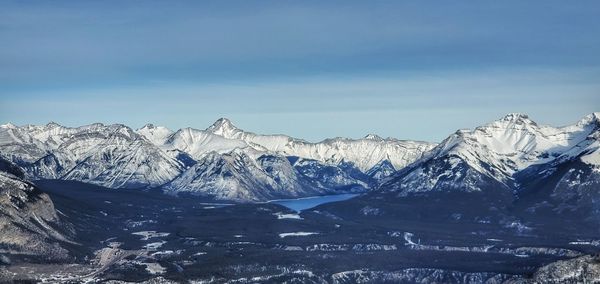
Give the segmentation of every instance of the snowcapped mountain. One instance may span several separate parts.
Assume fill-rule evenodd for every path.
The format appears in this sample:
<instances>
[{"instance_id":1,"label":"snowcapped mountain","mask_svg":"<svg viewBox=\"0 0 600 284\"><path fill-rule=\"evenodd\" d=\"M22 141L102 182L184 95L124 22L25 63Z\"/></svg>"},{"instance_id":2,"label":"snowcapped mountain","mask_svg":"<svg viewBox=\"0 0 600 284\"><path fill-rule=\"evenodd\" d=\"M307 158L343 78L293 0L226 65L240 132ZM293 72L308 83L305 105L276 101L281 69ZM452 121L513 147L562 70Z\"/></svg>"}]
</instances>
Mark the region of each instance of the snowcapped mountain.
<instances>
[{"instance_id":1,"label":"snowcapped mountain","mask_svg":"<svg viewBox=\"0 0 600 284\"><path fill-rule=\"evenodd\" d=\"M384 139L375 135L371 134L361 139L355 139L339 138L327 139L321 142L313 143L283 135L261 135L239 129L232 124L229 120L221 118L205 131L227 138L244 141L251 145L258 145L269 151L280 153L287 156L296 156L316 160L330 164L339 164L343 162L353 163L361 171L365 172L384 160L388 160L397 169L402 168L419 158L426 152L436 145L432 143L400 140L390 138Z\"/></svg>"},{"instance_id":2,"label":"snowcapped mountain","mask_svg":"<svg viewBox=\"0 0 600 284\"><path fill-rule=\"evenodd\" d=\"M205 130L185 128L174 131L164 127L148 124L135 131L122 124L105 125L100 123L71 128L52 123L40 126L28 125L20 127L9 124L0 126L0 156L17 163L30 179L62 179L82 181L112 188L147 188L162 187L170 193L185 192L211 196L216 198L244 201L303 196L335 192L360 191L374 186L379 180L420 157L435 144L430 143L384 139L372 134L357 140L338 138L312 143L282 135L259 135L239 129L226 119L220 119Z\"/></svg>"},{"instance_id":3,"label":"snowcapped mountain","mask_svg":"<svg viewBox=\"0 0 600 284\"><path fill-rule=\"evenodd\" d=\"M411 165L401 170L381 185L381 189L396 191L403 193L453 189L467 191L496 190L508 193L513 193L521 190L524 183L531 179L531 175L549 177L560 164L577 160L589 165L591 174L598 170L598 138L600 126L599 112L587 116L574 125L556 128L537 124L523 114L510 114L499 120L471 130L459 130ZM592 176L592 180L599 180Z\"/></svg>"},{"instance_id":4,"label":"snowcapped mountain","mask_svg":"<svg viewBox=\"0 0 600 284\"><path fill-rule=\"evenodd\" d=\"M9 123L10 124L0 125L0 145L2 145L2 155L6 157L7 159L12 160L18 163L23 162L34 162L45 155L47 152L48 145L41 141L32 137L28 131L16 126Z\"/></svg>"},{"instance_id":5,"label":"snowcapped mountain","mask_svg":"<svg viewBox=\"0 0 600 284\"><path fill-rule=\"evenodd\" d=\"M112 125L95 124L74 128L67 128L54 123L43 126L26 126L19 128L5 125L0 128L0 155L15 162L22 167L30 178L37 179L69 179L83 181L114 188L130 188L159 186L171 180L180 174L183 167L178 161L170 157L163 151L128 127L123 125L116 124Z\"/></svg>"},{"instance_id":6,"label":"snowcapped mountain","mask_svg":"<svg viewBox=\"0 0 600 284\"><path fill-rule=\"evenodd\" d=\"M347 162L351 163L364 173L382 161L387 160L397 169L402 168L420 157L436 145L432 143L400 140L390 138L384 139L375 135L371 134L362 139L332 138L317 143L313 143L283 135L260 135L242 130L234 126L230 120L221 118L205 130L187 128L181 129L167 137L163 136L169 130L164 130L158 134L147 126L137 131L149 140L161 142L156 145L167 151L178 151L185 152L198 159L210 152L225 153L238 148L246 148L251 151L262 153L274 153L284 156L293 156L316 160L327 164L338 165Z\"/></svg>"},{"instance_id":7,"label":"snowcapped mountain","mask_svg":"<svg viewBox=\"0 0 600 284\"><path fill-rule=\"evenodd\" d=\"M535 180L544 180L551 176L562 175L553 186L553 191L561 192L560 188L587 188L596 186L599 164L599 114L595 112L573 125L558 128L537 124L524 114L510 114L497 121L469 130L459 130L438 145L424 142L406 141L369 135L361 139L335 138L313 143L283 135L261 135L239 129L223 117L205 130L186 128L175 131L149 124L137 130L119 124L105 125L99 123L72 128L52 123L41 126L30 125L19 127L9 124L0 126L0 155L22 167L30 179L65 179L82 181L113 188L147 188L162 187L170 193L186 192L233 200L263 200L271 198L292 197L371 188L384 181L380 188L403 193L453 189L464 191L479 191L489 189L508 194L514 194L525 189Z\"/></svg>"},{"instance_id":8,"label":"snowcapped mountain","mask_svg":"<svg viewBox=\"0 0 600 284\"><path fill-rule=\"evenodd\" d=\"M205 155L212 152L222 153L226 153L238 148L245 148L250 146L245 142L240 140L228 139L211 133L206 131L189 128L185 128L179 130L172 135L168 137L164 144L158 146L168 151L180 151L188 154L195 159L200 159Z\"/></svg>"},{"instance_id":9,"label":"snowcapped mountain","mask_svg":"<svg viewBox=\"0 0 600 284\"><path fill-rule=\"evenodd\" d=\"M287 163L277 161L278 157L274 157L272 163L282 164L285 166L278 166L276 173L266 171L259 162L239 148L228 153L221 154L216 152L211 152L206 155L193 166L186 171L182 175L166 186L167 190L174 193L187 192L203 192L218 199L242 201L247 200L255 201L272 199L281 196L294 196L301 195L303 191L302 186L295 175L293 168Z\"/></svg>"},{"instance_id":10,"label":"snowcapped mountain","mask_svg":"<svg viewBox=\"0 0 600 284\"><path fill-rule=\"evenodd\" d=\"M591 219L600 223L600 113L595 113L587 116L569 128L583 131L584 138L573 139L574 146L560 154L550 162L533 165L515 175L515 179L519 181L519 193L523 197L539 201L529 209L532 211L541 211L549 204L553 205L556 211L562 214L576 214L583 212L592 212L589 214L579 215L579 218Z\"/></svg>"},{"instance_id":11,"label":"snowcapped mountain","mask_svg":"<svg viewBox=\"0 0 600 284\"><path fill-rule=\"evenodd\" d=\"M141 128L135 131L139 134L145 137L151 142L156 145L160 145L164 144L169 137L173 134L173 131L165 127L161 126L155 126L152 124L146 124Z\"/></svg>"},{"instance_id":12,"label":"snowcapped mountain","mask_svg":"<svg viewBox=\"0 0 600 284\"><path fill-rule=\"evenodd\" d=\"M167 192L176 193L188 192L206 194L220 200L249 201L261 201L282 198L287 198L355 191L364 191L368 186L367 182L357 179L338 167L325 165L315 160L295 159L289 159L283 156L266 154L253 159L244 149L236 149L227 153L210 152L180 176L164 187Z\"/></svg>"}]
</instances>

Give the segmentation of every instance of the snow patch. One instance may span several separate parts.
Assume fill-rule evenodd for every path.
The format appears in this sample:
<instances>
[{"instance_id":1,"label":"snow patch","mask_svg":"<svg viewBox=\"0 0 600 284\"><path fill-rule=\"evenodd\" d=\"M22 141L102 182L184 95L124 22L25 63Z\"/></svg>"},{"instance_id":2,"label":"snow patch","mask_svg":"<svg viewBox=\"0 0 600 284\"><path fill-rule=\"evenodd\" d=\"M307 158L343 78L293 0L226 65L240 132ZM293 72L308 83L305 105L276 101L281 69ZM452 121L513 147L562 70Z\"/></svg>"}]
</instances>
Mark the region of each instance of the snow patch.
<instances>
[{"instance_id":1,"label":"snow patch","mask_svg":"<svg viewBox=\"0 0 600 284\"><path fill-rule=\"evenodd\" d=\"M148 240L151 238L165 237L170 235L170 233L159 232L153 231L142 231L138 232L135 232L131 234L136 235L142 236L141 240Z\"/></svg>"},{"instance_id":2,"label":"snow patch","mask_svg":"<svg viewBox=\"0 0 600 284\"><path fill-rule=\"evenodd\" d=\"M293 213L286 213L278 212L273 214L273 215L277 216L277 219L294 219L303 220L303 219L300 215Z\"/></svg>"},{"instance_id":3,"label":"snow patch","mask_svg":"<svg viewBox=\"0 0 600 284\"><path fill-rule=\"evenodd\" d=\"M291 237L302 236L307 236L320 234L316 232L291 232L289 233L280 233L279 236L281 238Z\"/></svg>"},{"instance_id":4,"label":"snow patch","mask_svg":"<svg viewBox=\"0 0 600 284\"><path fill-rule=\"evenodd\" d=\"M162 274L166 272L166 269L159 264L157 263L141 263L146 266L146 270L151 274L155 275L158 274Z\"/></svg>"},{"instance_id":5,"label":"snow patch","mask_svg":"<svg viewBox=\"0 0 600 284\"><path fill-rule=\"evenodd\" d=\"M149 243L143 246L144 249L149 250L156 250L161 247L167 242L165 241L159 241L161 242L157 242Z\"/></svg>"}]
</instances>

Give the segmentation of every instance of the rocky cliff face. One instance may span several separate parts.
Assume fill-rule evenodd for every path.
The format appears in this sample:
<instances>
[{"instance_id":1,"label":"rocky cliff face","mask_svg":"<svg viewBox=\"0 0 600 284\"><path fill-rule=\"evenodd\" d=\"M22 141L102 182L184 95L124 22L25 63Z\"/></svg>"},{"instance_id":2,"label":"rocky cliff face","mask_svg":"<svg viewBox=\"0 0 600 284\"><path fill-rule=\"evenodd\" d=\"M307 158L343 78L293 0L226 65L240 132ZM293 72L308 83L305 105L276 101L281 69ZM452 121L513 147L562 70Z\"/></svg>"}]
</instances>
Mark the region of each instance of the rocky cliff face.
<instances>
[{"instance_id":1,"label":"rocky cliff face","mask_svg":"<svg viewBox=\"0 0 600 284\"><path fill-rule=\"evenodd\" d=\"M49 197L32 184L24 180L24 173L15 165L0 158L0 255L5 255L5 261L13 257L31 256L54 260L67 259L68 253L61 244L72 242L66 237L69 227L61 221Z\"/></svg>"},{"instance_id":2,"label":"rocky cliff face","mask_svg":"<svg viewBox=\"0 0 600 284\"><path fill-rule=\"evenodd\" d=\"M552 263L540 268L533 276L531 280L534 283L600 283L600 255L588 255L572 259L559 261Z\"/></svg>"}]
</instances>

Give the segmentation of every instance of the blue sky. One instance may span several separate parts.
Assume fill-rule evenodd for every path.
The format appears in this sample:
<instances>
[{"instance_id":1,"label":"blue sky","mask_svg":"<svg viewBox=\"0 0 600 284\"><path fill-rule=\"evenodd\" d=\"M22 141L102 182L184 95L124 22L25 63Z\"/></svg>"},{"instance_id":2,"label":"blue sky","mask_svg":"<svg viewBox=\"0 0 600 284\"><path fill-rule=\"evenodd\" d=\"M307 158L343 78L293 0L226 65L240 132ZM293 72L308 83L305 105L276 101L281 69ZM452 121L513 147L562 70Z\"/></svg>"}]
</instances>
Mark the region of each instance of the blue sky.
<instances>
[{"instance_id":1,"label":"blue sky","mask_svg":"<svg viewBox=\"0 0 600 284\"><path fill-rule=\"evenodd\" d=\"M469 128L498 118L509 112L524 112L540 123L558 125L573 123L584 115L600 109L600 3L596 1L456 1L449 2L427 1L38 1L1 1L0 9L0 121L18 124L40 124L54 121L71 126L95 122L117 122L139 127L148 122L174 128L187 127L204 128L220 117L228 117L242 128L261 133L284 133L314 141L333 136L361 137L369 133L406 139L438 141L460 128Z\"/></svg>"}]
</instances>

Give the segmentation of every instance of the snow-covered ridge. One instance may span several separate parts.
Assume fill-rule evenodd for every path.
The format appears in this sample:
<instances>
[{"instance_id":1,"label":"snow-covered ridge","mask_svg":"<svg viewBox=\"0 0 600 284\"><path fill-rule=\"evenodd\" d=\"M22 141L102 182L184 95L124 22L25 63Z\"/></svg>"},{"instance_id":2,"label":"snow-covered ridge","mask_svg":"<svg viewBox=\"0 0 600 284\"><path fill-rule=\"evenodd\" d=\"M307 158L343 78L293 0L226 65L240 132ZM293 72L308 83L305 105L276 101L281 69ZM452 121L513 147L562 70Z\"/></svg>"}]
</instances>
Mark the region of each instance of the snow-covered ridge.
<instances>
[{"instance_id":1,"label":"snow-covered ridge","mask_svg":"<svg viewBox=\"0 0 600 284\"><path fill-rule=\"evenodd\" d=\"M431 149L436 144L425 142L400 140L392 138L384 139L372 133L361 139L333 138L314 143L284 135L261 135L245 131L235 127L231 121L225 118L221 118L205 130L190 128L184 128L174 131L165 127L148 124L141 128L134 131L124 125L118 124L106 126L100 123L77 127L65 127L55 123L40 126L30 125L19 127L9 124L0 126L0 146L11 144L35 144L41 153L32 153L28 160L33 160L41 158L45 152L51 151L77 134L110 131L121 131L123 135L131 136L133 132L145 138L154 145L165 151L172 151L176 150L185 152L198 159L212 151L220 153L225 153L238 148L249 148L262 152L272 152L287 156L297 156L303 158L313 159L330 164L338 164L344 162L352 163L365 172L384 160L388 160L397 169L401 168L422 156L423 153Z\"/></svg>"},{"instance_id":2,"label":"snow-covered ridge","mask_svg":"<svg viewBox=\"0 0 600 284\"><path fill-rule=\"evenodd\" d=\"M428 143L385 139L372 135L359 139L334 138L317 143L313 143L283 135L260 135L244 131L234 126L232 122L224 118L218 120L205 130L186 128L173 131L165 127L148 124L136 130L121 124L106 125L99 123L77 127L67 127L56 124L15 126L10 124L0 126L0 155L22 166L30 179L65 179L82 181L113 188L138 188L161 187L168 192L175 193L186 192L204 194L223 199L245 201L272 198L301 196L363 190L420 157L435 145Z\"/></svg>"},{"instance_id":3,"label":"snow-covered ridge","mask_svg":"<svg viewBox=\"0 0 600 284\"><path fill-rule=\"evenodd\" d=\"M174 132L162 127L147 125L136 131L161 148L167 150L178 150L186 152L196 158L200 158L210 152L225 153L237 148L244 148L253 149L260 152L267 152L276 153L286 156L297 156L303 158L312 159L329 164L337 164L348 162L353 164L362 171L366 172L381 162L387 160L397 169L402 168L422 156L422 154L434 147L434 143L415 141L400 140L392 138L385 139L373 134L368 135L361 139L335 138L326 139L320 142L314 143L284 135L261 135L239 129L229 120L225 118L221 118L204 130L189 128L180 129Z\"/></svg>"},{"instance_id":4,"label":"snow-covered ridge","mask_svg":"<svg viewBox=\"0 0 600 284\"><path fill-rule=\"evenodd\" d=\"M512 113L496 121L478 127L472 130L460 130L451 135L413 164L394 177L383 186L408 191L425 191L446 188L460 188L468 190L480 190L484 184L489 187L519 188L517 175L529 168L545 165L548 167L569 161L578 160L592 167L599 167L600 153L599 149L600 125L600 113L593 113L586 116L575 124L562 127L539 125L524 114Z\"/></svg>"},{"instance_id":5,"label":"snow-covered ridge","mask_svg":"<svg viewBox=\"0 0 600 284\"><path fill-rule=\"evenodd\" d=\"M487 163L491 165L502 163L509 165L501 169L504 174L510 175L531 165L548 162L578 145L600 129L600 124L597 119L598 113L588 115L575 124L563 127L553 127L535 124L527 115L512 113L498 120L476 128L472 130L460 130L443 141L430 153L427 157L451 154L455 154L464 158L468 161L483 159Z\"/></svg>"},{"instance_id":6,"label":"snow-covered ridge","mask_svg":"<svg viewBox=\"0 0 600 284\"><path fill-rule=\"evenodd\" d=\"M66 127L53 123L41 126L27 125L22 127L12 128L0 128L0 155L24 167L29 177L33 179L46 178L56 179L60 178L90 182L113 188L128 187L150 187L162 185L181 173L182 167L179 163L142 136L127 126L120 124L106 125L98 123L74 128Z\"/></svg>"},{"instance_id":7,"label":"snow-covered ridge","mask_svg":"<svg viewBox=\"0 0 600 284\"><path fill-rule=\"evenodd\" d=\"M284 135L262 135L242 130L234 126L232 122L227 119L222 118L206 129L206 131L225 138L244 141L253 147L259 146L269 151L280 153L287 156L295 156L313 159L326 163L337 164L344 162L350 162L357 166L361 171L365 172L384 160L389 160L396 169L402 168L422 156L423 153L433 148L436 144L426 142L402 140L391 138L384 139L374 134L370 134L361 139L335 138L326 139L320 142L314 143Z\"/></svg>"},{"instance_id":8,"label":"snow-covered ridge","mask_svg":"<svg viewBox=\"0 0 600 284\"><path fill-rule=\"evenodd\" d=\"M598 112L585 117L575 124L563 127L557 127L538 125L525 114L509 114L500 120L477 128L463 137L464 141L474 141L483 146L488 151L498 160L507 160L514 163L514 167L506 170L511 174L534 164L545 163L551 161L557 156L575 147L600 129L600 123L598 119Z\"/></svg>"},{"instance_id":9,"label":"snow-covered ridge","mask_svg":"<svg viewBox=\"0 0 600 284\"><path fill-rule=\"evenodd\" d=\"M155 126L152 124L146 124L141 128L135 131L145 137L155 145L159 145L164 144L167 139L173 134L173 131L165 127L161 126Z\"/></svg>"},{"instance_id":10,"label":"snow-covered ridge","mask_svg":"<svg viewBox=\"0 0 600 284\"><path fill-rule=\"evenodd\" d=\"M361 139L333 138L314 143L284 135L262 135L238 129L229 119L221 118L206 129L183 128L176 131L149 123L136 131L122 124L106 125L99 123L77 127L67 127L56 124L15 126L11 124L0 125L0 156L23 166L29 178L73 179L114 188L130 187L137 188L161 187L170 192L209 193L224 199L258 200L275 197L296 197L308 194L323 194L346 190L366 189L385 181L384 186L420 191L447 187L480 190L482 185L507 188L515 188L519 182L514 177L532 166L561 163L576 160L593 167L600 173L599 143L600 113L592 113L573 125L561 127L538 125L526 115L514 113L471 130L459 130L437 145L432 143L384 138L370 134Z\"/></svg>"}]
</instances>

